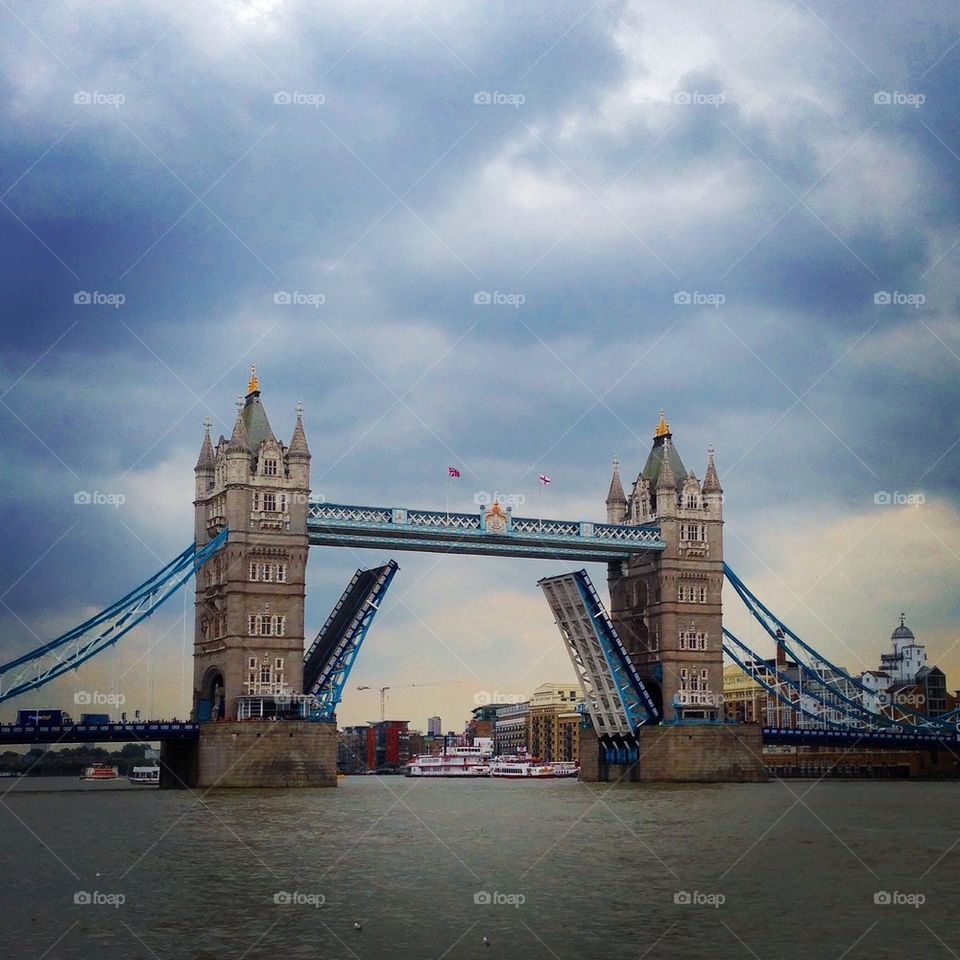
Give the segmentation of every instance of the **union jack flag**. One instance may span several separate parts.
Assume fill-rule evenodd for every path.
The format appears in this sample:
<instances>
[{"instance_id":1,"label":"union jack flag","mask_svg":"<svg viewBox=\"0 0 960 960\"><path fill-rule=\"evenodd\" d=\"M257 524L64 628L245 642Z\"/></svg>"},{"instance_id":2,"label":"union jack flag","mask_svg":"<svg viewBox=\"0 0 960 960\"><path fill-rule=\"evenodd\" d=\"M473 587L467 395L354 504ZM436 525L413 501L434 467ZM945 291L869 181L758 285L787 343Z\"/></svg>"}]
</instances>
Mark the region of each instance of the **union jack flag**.
<instances>
[{"instance_id":1,"label":"union jack flag","mask_svg":"<svg viewBox=\"0 0 960 960\"><path fill-rule=\"evenodd\" d=\"M449 477L460 478L461 472L456 468L452 466L448 466L448 473Z\"/></svg>"},{"instance_id":2,"label":"union jack flag","mask_svg":"<svg viewBox=\"0 0 960 960\"><path fill-rule=\"evenodd\" d=\"M539 476L540 483L544 485L551 483L551 478L546 475L542 473Z\"/></svg>"}]
</instances>

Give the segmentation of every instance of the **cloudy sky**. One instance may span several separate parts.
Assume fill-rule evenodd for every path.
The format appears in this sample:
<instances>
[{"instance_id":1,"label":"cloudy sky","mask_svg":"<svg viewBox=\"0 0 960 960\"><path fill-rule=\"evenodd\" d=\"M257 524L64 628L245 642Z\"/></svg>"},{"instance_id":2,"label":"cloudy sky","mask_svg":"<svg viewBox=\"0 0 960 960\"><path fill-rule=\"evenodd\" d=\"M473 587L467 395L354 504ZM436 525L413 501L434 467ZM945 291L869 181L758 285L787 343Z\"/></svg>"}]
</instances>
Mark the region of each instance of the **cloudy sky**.
<instances>
[{"instance_id":1,"label":"cloudy sky","mask_svg":"<svg viewBox=\"0 0 960 960\"><path fill-rule=\"evenodd\" d=\"M281 0L202 0L190 5L71 0L0 5L0 233L4 315L2 360L3 560L0 618L4 656L23 652L120 596L184 547L192 537L192 471L207 414L226 432L254 360L274 429L288 440L297 400L304 400L315 491L331 502L442 506L448 463L461 468L449 505L470 510L478 490L525 496L520 513L602 519L611 455L620 454L629 479L643 466L660 406L666 409L683 460L700 476L712 443L726 494L726 555L733 568L814 644L857 671L874 666L900 611L960 687L958 331L960 9L940 0L860 4L774 0L730 2L285 2ZM458 727L480 693L526 695L539 683L573 675L535 581L569 564L407 555L350 683L395 686L388 712L423 725L431 713ZM122 689L129 706L169 715L187 710L191 632L180 597L120 649L39 699L70 701L73 688ZM317 630L354 569L385 559L373 552L312 550L307 621ZM347 724L377 717L376 693L350 691L339 716ZM123 496L122 506L74 504L81 489ZM728 591L727 620L751 634ZM555 480L538 503L538 472Z\"/></svg>"}]
</instances>

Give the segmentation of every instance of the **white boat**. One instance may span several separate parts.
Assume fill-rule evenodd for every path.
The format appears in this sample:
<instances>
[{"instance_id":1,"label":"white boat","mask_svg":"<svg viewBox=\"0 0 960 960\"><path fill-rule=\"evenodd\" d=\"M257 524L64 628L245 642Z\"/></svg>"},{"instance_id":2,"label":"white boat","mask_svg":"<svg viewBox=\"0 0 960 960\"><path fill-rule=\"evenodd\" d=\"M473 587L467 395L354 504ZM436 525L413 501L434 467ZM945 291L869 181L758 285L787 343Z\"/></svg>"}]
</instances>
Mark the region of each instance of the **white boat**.
<instances>
[{"instance_id":1,"label":"white boat","mask_svg":"<svg viewBox=\"0 0 960 960\"><path fill-rule=\"evenodd\" d=\"M104 763L97 763L92 766L85 768L81 777L82 780L112 780L119 779L119 772L117 767Z\"/></svg>"},{"instance_id":2,"label":"white boat","mask_svg":"<svg viewBox=\"0 0 960 960\"><path fill-rule=\"evenodd\" d=\"M553 779L577 776L579 769L575 762L562 761L548 762L539 762L520 757L505 757L495 759L490 766L490 776L494 778L509 779Z\"/></svg>"},{"instance_id":3,"label":"white boat","mask_svg":"<svg viewBox=\"0 0 960 960\"><path fill-rule=\"evenodd\" d=\"M157 766L134 766L127 779L132 783L147 785L159 785L160 779L160 768Z\"/></svg>"},{"instance_id":4,"label":"white boat","mask_svg":"<svg viewBox=\"0 0 960 960\"><path fill-rule=\"evenodd\" d=\"M406 766L404 772L407 777L489 777L492 751L492 740L484 739L471 746L456 746L447 748L441 755L420 755L413 758Z\"/></svg>"}]
</instances>

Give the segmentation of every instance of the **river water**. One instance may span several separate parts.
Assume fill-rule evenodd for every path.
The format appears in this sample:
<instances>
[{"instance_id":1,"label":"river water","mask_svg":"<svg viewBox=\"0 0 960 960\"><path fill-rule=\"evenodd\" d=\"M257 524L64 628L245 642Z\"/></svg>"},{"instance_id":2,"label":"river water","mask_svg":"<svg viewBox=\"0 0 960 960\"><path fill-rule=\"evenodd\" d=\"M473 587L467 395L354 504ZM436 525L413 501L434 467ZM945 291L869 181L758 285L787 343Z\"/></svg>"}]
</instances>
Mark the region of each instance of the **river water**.
<instances>
[{"instance_id":1,"label":"river water","mask_svg":"<svg viewBox=\"0 0 960 960\"><path fill-rule=\"evenodd\" d=\"M822 958L948 957L960 955L960 786L954 783L794 781L761 785L587 785L576 782L420 781L391 777L351 777L328 790L182 792L38 779L2 783L0 869L3 885L2 958L144 958L240 958L372 960L382 958L546 958Z\"/></svg>"}]
</instances>

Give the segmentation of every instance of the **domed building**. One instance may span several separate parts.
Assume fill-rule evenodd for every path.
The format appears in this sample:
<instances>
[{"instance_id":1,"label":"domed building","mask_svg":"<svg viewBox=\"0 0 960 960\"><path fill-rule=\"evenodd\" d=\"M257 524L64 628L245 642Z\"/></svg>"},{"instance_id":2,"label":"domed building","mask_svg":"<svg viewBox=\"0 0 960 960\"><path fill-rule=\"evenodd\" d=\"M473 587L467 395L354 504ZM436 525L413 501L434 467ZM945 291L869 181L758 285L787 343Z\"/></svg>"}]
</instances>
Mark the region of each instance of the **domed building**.
<instances>
[{"instance_id":1,"label":"domed building","mask_svg":"<svg viewBox=\"0 0 960 960\"><path fill-rule=\"evenodd\" d=\"M889 675L894 682L914 682L920 670L925 667L927 658L925 646L917 643L913 632L905 624L905 613L900 613L900 623L891 633L892 652L881 654L880 671Z\"/></svg>"}]
</instances>

